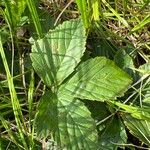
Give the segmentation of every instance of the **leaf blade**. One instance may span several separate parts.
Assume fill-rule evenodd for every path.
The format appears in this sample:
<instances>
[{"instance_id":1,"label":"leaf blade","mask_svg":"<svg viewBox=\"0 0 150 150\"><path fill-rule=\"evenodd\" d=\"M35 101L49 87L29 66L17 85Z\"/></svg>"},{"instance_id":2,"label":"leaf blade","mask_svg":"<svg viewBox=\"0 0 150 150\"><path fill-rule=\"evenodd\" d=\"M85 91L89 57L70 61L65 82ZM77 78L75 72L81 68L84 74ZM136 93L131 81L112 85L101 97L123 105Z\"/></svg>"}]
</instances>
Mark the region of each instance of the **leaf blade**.
<instances>
[{"instance_id":1,"label":"leaf blade","mask_svg":"<svg viewBox=\"0 0 150 150\"><path fill-rule=\"evenodd\" d=\"M59 99L58 103L59 117L58 116L59 121L59 125L60 141L63 143L61 143L65 148L70 149L68 148L75 149L91 149L96 148L97 144L98 137L97 136L96 126L94 121L91 116L91 114L87 108L86 108L82 102L78 100L73 98L71 94L70 96L70 92L65 91L60 91L58 95ZM63 116L65 115L61 115L65 113L67 115Z\"/></svg>"},{"instance_id":2,"label":"leaf blade","mask_svg":"<svg viewBox=\"0 0 150 150\"><path fill-rule=\"evenodd\" d=\"M82 57L85 50L85 41L86 43L85 29L83 26L83 24L80 19L76 19L76 20L67 21L63 23L64 24L58 26L53 30L49 31L45 38L36 41L32 47L31 59L33 63L33 66L36 71L42 79L46 85L50 86L54 83L58 85L62 83L64 79L68 77L74 70L74 69L80 61L81 56ZM40 59L40 63L42 63L43 67L38 63L35 61L37 58ZM50 82L49 80L51 80L51 84Z\"/></svg>"},{"instance_id":3,"label":"leaf blade","mask_svg":"<svg viewBox=\"0 0 150 150\"><path fill-rule=\"evenodd\" d=\"M52 132L54 132L56 130L58 122L57 121L57 98L56 94L53 93L49 91L47 92L41 97L39 105L37 115L36 113L35 125L37 132L38 137L40 138L44 138L48 137L51 133Z\"/></svg>"},{"instance_id":4,"label":"leaf blade","mask_svg":"<svg viewBox=\"0 0 150 150\"><path fill-rule=\"evenodd\" d=\"M64 88L72 93L76 97L83 99L95 100L100 101L108 100L112 99L116 99L116 97L122 96L127 89L131 82L131 78L124 72L116 66L115 65L112 61L107 59L104 57L96 57L98 58L91 59L85 62L79 66L74 77L71 78L69 82L62 86L62 90Z\"/></svg>"},{"instance_id":5,"label":"leaf blade","mask_svg":"<svg viewBox=\"0 0 150 150\"><path fill-rule=\"evenodd\" d=\"M140 120L131 116L130 114L125 114L124 116L123 114L123 119L125 123L125 124L130 131L132 135L133 134L136 138L137 136L141 141L150 146L150 132L149 125L150 127L150 122L145 120Z\"/></svg>"},{"instance_id":6,"label":"leaf blade","mask_svg":"<svg viewBox=\"0 0 150 150\"><path fill-rule=\"evenodd\" d=\"M98 139L97 134L96 125L94 121L91 116L91 114L87 108L86 108L82 102L72 97L69 92L65 91L65 92L60 91L57 95L49 91L41 98L40 106L39 104L39 110L36 116L36 126L38 137L42 138L46 138L50 135L53 135L54 138L57 143L61 148L72 149L85 149L89 150L95 148L97 145Z\"/></svg>"}]
</instances>

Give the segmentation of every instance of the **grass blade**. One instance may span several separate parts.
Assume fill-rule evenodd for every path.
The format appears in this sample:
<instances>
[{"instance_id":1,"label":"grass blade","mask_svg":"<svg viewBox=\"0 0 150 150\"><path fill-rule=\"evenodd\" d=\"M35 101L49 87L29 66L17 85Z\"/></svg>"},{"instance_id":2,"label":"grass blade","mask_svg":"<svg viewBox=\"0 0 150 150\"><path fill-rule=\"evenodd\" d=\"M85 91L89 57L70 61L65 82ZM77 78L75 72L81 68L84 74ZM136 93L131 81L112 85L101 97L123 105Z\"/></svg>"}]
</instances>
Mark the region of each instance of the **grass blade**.
<instances>
[{"instance_id":1,"label":"grass blade","mask_svg":"<svg viewBox=\"0 0 150 150\"><path fill-rule=\"evenodd\" d=\"M147 15L142 21L131 30L131 32L134 32L143 28L143 26L144 26L149 23L150 23L150 15Z\"/></svg>"},{"instance_id":2,"label":"grass blade","mask_svg":"<svg viewBox=\"0 0 150 150\"><path fill-rule=\"evenodd\" d=\"M76 0L77 5L79 10L81 14L81 15L85 28L88 28L89 26L89 18L88 13L89 15L88 9L88 5L86 1L87 0Z\"/></svg>"},{"instance_id":3,"label":"grass blade","mask_svg":"<svg viewBox=\"0 0 150 150\"><path fill-rule=\"evenodd\" d=\"M31 0L26 0L30 13L32 17L35 28L39 38L42 38L43 36L42 27L41 26L39 17L37 12L36 7L35 1Z\"/></svg>"},{"instance_id":4,"label":"grass blade","mask_svg":"<svg viewBox=\"0 0 150 150\"><path fill-rule=\"evenodd\" d=\"M93 16L95 21L98 21L99 19L99 0L93 0L92 2Z\"/></svg>"},{"instance_id":5,"label":"grass blade","mask_svg":"<svg viewBox=\"0 0 150 150\"><path fill-rule=\"evenodd\" d=\"M14 86L13 79L10 73L10 72L6 58L3 47L1 37L0 35L0 52L4 66L6 73L8 83L11 99L11 101L12 105L15 118L15 122L16 121L20 136L21 139L24 147L27 150L28 150L28 146L27 146L23 132L24 130L23 126L25 127L25 125L23 125L22 127L21 120L22 120L24 124L24 121L21 109L18 98L17 97L16 91Z\"/></svg>"},{"instance_id":6,"label":"grass blade","mask_svg":"<svg viewBox=\"0 0 150 150\"><path fill-rule=\"evenodd\" d=\"M129 28L129 24L128 23L124 18L120 17L120 15L112 8L110 4L105 1L107 0L102 0L102 1L108 8L118 19L121 23L122 21L122 23L125 27Z\"/></svg>"}]
</instances>

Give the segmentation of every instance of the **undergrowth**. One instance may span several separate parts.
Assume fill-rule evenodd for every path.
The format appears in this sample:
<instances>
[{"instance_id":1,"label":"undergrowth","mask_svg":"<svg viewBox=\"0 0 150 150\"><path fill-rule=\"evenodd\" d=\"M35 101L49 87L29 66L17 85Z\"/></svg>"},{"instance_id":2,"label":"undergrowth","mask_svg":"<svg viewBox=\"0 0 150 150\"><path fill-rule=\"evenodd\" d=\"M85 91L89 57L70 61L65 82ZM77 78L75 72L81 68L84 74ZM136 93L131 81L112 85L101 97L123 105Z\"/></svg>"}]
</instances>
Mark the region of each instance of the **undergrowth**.
<instances>
[{"instance_id":1,"label":"undergrowth","mask_svg":"<svg viewBox=\"0 0 150 150\"><path fill-rule=\"evenodd\" d=\"M38 0L2 0L0 3L0 149L4 150L23 149L27 150L56 149L78 150L79 149L100 149L104 150L129 149L148 149L150 146L150 56L150 4L149 0L120 0L116 1L106 0Z\"/></svg>"}]
</instances>

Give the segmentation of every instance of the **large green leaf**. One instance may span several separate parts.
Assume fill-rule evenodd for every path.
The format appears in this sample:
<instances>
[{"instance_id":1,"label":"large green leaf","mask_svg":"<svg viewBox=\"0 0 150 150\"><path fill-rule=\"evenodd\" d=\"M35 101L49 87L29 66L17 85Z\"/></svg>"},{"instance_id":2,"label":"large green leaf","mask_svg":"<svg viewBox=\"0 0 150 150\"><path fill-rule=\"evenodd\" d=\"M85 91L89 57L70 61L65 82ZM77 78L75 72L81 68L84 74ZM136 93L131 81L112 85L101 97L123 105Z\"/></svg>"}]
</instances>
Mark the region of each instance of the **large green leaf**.
<instances>
[{"instance_id":1,"label":"large green leaf","mask_svg":"<svg viewBox=\"0 0 150 150\"><path fill-rule=\"evenodd\" d=\"M69 82L62 86L61 89L64 89L69 91L76 97L83 99L95 100L102 101L106 100L115 99L119 96L122 96L124 93L128 88L131 82L131 78L123 71L116 66L113 61L109 60L104 57L96 57L98 58L91 59L85 62L78 67L75 75L71 78Z\"/></svg>"},{"instance_id":2,"label":"large green leaf","mask_svg":"<svg viewBox=\"0 0 150 150\"><path fill-rule=\"evenodd\" d=\"M83 26L83 24L80 19L75 19L77 20L72 20L64 22L62 25L60 25L53 30L49 31L49 32L44 39L37 40L32 47L32 52L31 57L33 64L33 66L36 71L42 79L46 85L47 84L49 86L54 83L58 85L58 84L62 83L64 79L70 75L72 73L79 62L81 57L82 57L85 50L85 40L86 42L85 30Z\"/></svg>"},{"instance_id":3,"label":"large green leaf","mask_svg":"<svg viewBox=\"0 0 150 150\"><path fill-rule=\"evenodd\" d=\"M97 134L96 125L94 121L91 116L91 114L81 101L78 100L73 98L70 94L71 93L66 91L64 92L60 91L57 96L59 97L56 100L56 95L50 92L47 92L41 99L40 105L39 106L39 110L36 116L36 123L37 133L40 138L45 138L52 134L54 135L54 138L58 144L60 146L65 149L65 148L69 150L74 149L84 149L88 150L93 149L97 146L98 139ZM57 105L56 107L56 103L57 101Z\"/></svg>"},{"instance_id":4,"label":"large green leaf","mask_svg":"<svg viewBox=\"0 0 150 150\"><path fill-rule=\"evenodd\" d=\"M78 100L73 98L70 94L71 93L66 91L64 92L60 91L58 95L59 98L58 103L58 113L59 111L58 118L58 123L57 140L60 144L61 142L61 147L68 149L85 149L87 150L96 149L98 138L97 136L96 125L94 121L91 116L91 114L87 108L86 108L82 102Z\"/></svg>"},{"instance_id":5,"label":"large green leaf","mask_svg":"<svg viewBox=\"0 0 150 150\"><path fill-rule=\"evenodd\" d=\"M135 118L128 114L124 114L126 115L123 115L123 117L125 124L132 134L136 137L137 137L143 142L149 146L150 146L150 122L145 120L142 120Z\"/></svg>"}]
</instances>

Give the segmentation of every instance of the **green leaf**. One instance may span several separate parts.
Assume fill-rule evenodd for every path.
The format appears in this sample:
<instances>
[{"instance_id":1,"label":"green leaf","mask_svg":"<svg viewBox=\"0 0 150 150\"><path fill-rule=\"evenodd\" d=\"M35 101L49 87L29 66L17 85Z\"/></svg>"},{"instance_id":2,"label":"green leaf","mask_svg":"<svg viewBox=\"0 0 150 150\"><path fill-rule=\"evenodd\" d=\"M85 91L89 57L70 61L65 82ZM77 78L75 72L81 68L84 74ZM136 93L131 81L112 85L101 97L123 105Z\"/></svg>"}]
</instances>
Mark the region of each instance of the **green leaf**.
<instances>
[{"instance_id":1,"label":"green leaf","mask_svg":"<svg viewBox=\"0 0 150 150\"><path fill-rule=\"evenodd\" d=\"M47 137L51 132L56 130L57 128L57 123L58 125L57 120L57 96L53 93L49 91L45 93L46 94L42 96L40 100L40 105L39 103L38 111L36 117L36 121L35 119L36 124L34 125L36 125L37 135L41 138Z\"/></svg>"},{"instance_id":2,"label":"green leaf","mask_svg":"<svg viewBox=\"0 0 150 150\"><path fill-rule=\"evenodd\" d=\"M138 70L142 75L149 74L150 74L150 63L148 63L150 62L146 63L140 66Z\"/></svg>"},{"instance_id":3,"label":"green leaf","mask_svg":"<svg viewBox=\"0 0 150 150\"><path fill-rule=\"evenodd\" d=\"M105 147L106 150L117 150L118 146L119 148L118 143L119 145L124 144L128 143L127 142L127 137L125 129L125 127L121 121L118 117L115 116L108 121L110 122L107 122L106 126L102 133L101 132L100 137L99 144L104 147Z\"/></svg>"},{"instance_id":4,"label":"green leaf","mask_svg":"<svg viewBox=\"0 0 150 150\"><path fill-rule=\"evenodd\" d=\"M60 25L53 30L49 31L45 38L36 41L32 47L32 52L31 57L33 64L33 66L36 71L42 79L46 85L47 84L49 86L54 83L58 85L62 83L64 79L68 77L74 70L74 69L80 61L81 56L82 57L85 50L85 43L86 41L85 30L82 23L80 19L75 19L77 20L72 20L64 22L62 25Z\"/></svg>"},{"instance_id":5,"label":"green leaf","mask_svg":"<svg viewBox=\"0 0 150 150\"><path fill-rule=\"evenodd\" d=\"M48 91L41 99L39 107L39 110L36 116L36 125L37 133L40 138L45 138L49 136L49 135L53 135L58 145L63 148L70 149L85 149L89 150L95 148L97 145L98 139L97 134L96 125L94 121L91 116L91 114L87 108L86 108L82 102L72 97L69 92L65 91L65 92L60 91L57 96L59 97L57 98L55 94Z\"/></svg>"},{"instance_id":6,"label":"green leaf","mask_svg":"<svg viewBox=\"0 0 150 150\"><path fill-rule=\"evenodd\" d=\"M91 114L87 108L86 108L82 102L78 100L73 98L68 91L60 91L58 94L59 99L58 102L58 122L57 141L60 143L61 147L68 149L84 149L88 150L95 149L97 144L98 138L97 136L96 125L94 121L91 116Z\"/></svg>"},{"instance_id":7,"label":"green leaf","mask_svg":"<svg viewBox=\"0 0 150 150\"><path fill-rule=\"evenodd\" d=\"M122 96L124 93L128 88L131 83L131 78L123 71L116 66L113 61L109 60L104 57L96 57L98 58L91 59L85 62L78 67L75 75L71 78L69 82L62 86L62 89L65 89L69 91L76 97L83 99L95 100L100 101L108 100L112 99L116 99L116 97Z\"/></svg>"},{"instance_id":8,"label":"green leaf","mask_svg":"<svg viewBox=\"0 0 150 150\"><path fill-rule=\"evenodd\" d=\"M126 115L123 115L123 117L125 124L130 131L131 133L132 134L136 137L138 138L143 142L149 146L150 146L150 127L149 129L150 125L150 122L145 120L140 120L135 118L128 114L124 114Z\"/></svg>"}]
</instances>

